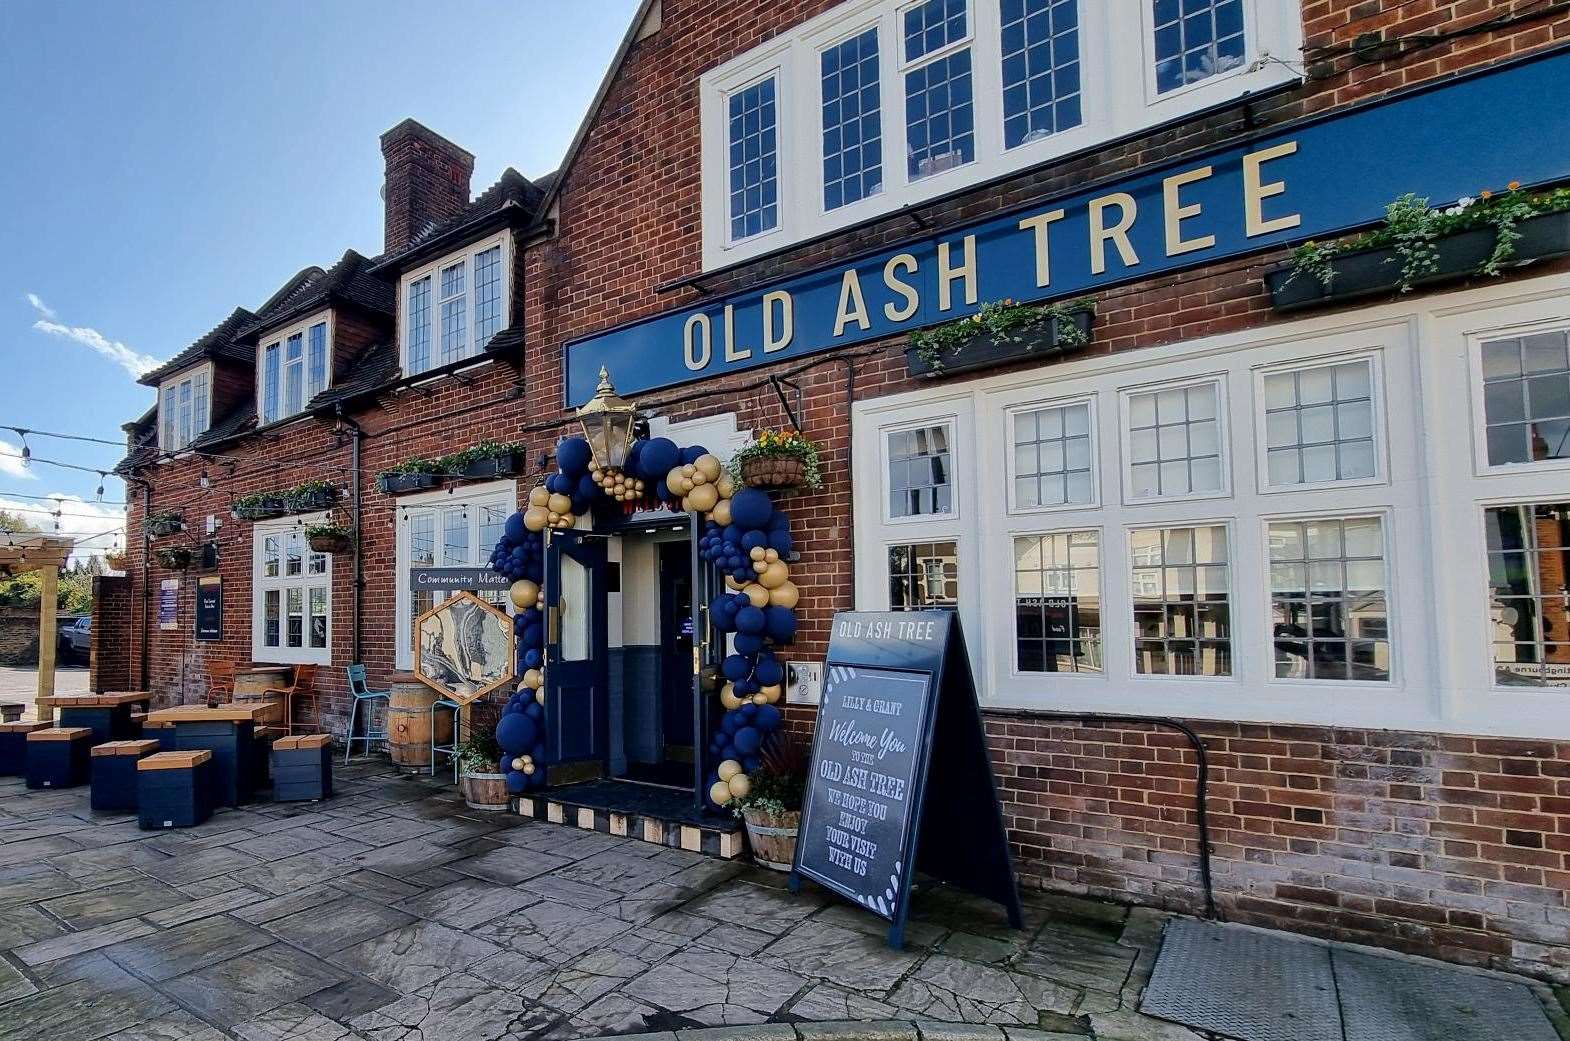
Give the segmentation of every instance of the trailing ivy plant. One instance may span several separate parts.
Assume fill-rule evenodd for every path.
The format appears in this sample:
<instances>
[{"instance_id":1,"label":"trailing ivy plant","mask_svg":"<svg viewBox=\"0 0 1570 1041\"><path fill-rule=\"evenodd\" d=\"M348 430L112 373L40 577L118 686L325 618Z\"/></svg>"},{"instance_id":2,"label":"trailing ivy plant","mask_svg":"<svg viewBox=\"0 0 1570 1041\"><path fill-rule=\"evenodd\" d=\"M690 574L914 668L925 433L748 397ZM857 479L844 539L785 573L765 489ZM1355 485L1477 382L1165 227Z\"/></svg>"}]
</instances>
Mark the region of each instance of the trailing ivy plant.
<instances>
[{"instance_id":1,"label":"trailing ivy plant","mask_svg":"<svg viewBox=\"0 0 1570 1041\"><path fill-rule=\"evenodd\" d=\"M1484 190L1476 197L1464 197L1448 207L1431 207L1430 200L1408 193L1387 205L1384 226L1336 243L1306 242L1293 250L1290 261L1293 271L1288 283L1300 275L1309 275L1329 289L1336 275L1333 261L1348 254L1388 248L1396 253L1402 267L1397 285L1400 293L1410 292L1416 282L1438 270L1438 239L1478 228L1493 228L1496 240L1489 256L1477 270L1478 274L1497 276L1514 256L1520 234L1518 224L1531 217L1570 210L1570 186L1539 192L1523 192L1518 182L1511 182L1502 194Z\"/></svg>"},{"instance_id":2,"label":"trailing ivy plant","mask_svg":"<svg viewBox=\"0 0 1570 1041\"><path fill-rule=\"evenodd\" d=\"M1007 299L983 303L976 314L910 334L910 344L925 363L934 370L942 369L945 356L958 357L969 344L980 335L985 335L995 342L1022 346L1030 352L1039 341L1039 329L1048 322L1056 323L1055 331L1058 342L1069 347L1082 346L1088 338L1074 321L1075 315L1094 310L1094 299L1083 298L1046 305L1024 304Z\"/></svg>"},{"instance_id":3,"label":"trailing ivy plant","mask_svg":"<svg viewBox=\"0 0 1570 1041\"><path fill-rule=\"evenodd\" d=\"M327 480L313 480L304 482L289 489L283 496L291 509L297 510L316 507L319 495L336 496L336 485Z\"/></svg>"}]
</instances>

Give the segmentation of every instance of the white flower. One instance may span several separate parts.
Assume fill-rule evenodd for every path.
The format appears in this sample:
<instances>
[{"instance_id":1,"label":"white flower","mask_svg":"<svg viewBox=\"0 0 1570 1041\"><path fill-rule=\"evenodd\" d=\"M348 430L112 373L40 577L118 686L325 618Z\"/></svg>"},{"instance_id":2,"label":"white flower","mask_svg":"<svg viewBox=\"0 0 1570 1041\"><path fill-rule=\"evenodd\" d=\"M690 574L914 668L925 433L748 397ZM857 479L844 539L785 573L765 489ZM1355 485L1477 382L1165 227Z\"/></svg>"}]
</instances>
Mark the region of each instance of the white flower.
<instances>
[{"instance_id":1,"label":"white flower","mask_svg":"<svg viewBox=\"0 0 1570 1041\"><path fill-rule=\"evenodd\" d=\"M1473 205L1476 201L1475 197L1467 196L1457 200L1456 210L1463 210Z\"/></svg>"}]
</instances>

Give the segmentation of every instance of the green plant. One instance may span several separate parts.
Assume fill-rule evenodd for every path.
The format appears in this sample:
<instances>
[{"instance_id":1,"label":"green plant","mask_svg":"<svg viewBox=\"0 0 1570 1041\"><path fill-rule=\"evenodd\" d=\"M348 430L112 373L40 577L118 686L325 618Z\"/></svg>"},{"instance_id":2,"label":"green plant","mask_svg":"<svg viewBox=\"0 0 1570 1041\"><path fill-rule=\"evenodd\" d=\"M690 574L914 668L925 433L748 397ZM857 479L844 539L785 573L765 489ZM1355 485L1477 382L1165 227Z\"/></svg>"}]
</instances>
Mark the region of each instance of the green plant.
<instances>
[{"instance_id":1,"label":"green plant","mask_svg":"<svg viewBox=\"0 0 1570 1041\"><path fill-rule=\"evenodd\" d=\"M395 476L409 474L436 474L439 469L437 462L421 458L411 458L380 472L378 476Z\"/></svg>"},{"instance_id":2,"label":"green plant","mask_svg":"<svg viewBox=\"0 0 1570 1041\"><path fill-rule=\"evenodd\" d=\"M489 728L483 729L477 728L472 730L468 741L459 745L455 753L460 769L466 773L489 773L497 770L503 752L495 738L494 729Z\"/></svg>"},{"instance_id":3,"label":"green plant","mask_svg":"<svg viewBox=\"0 0 1570 1041\"><path fill-rule=\"evenodd\" d=\"M743 483L743 472L746 462L757 459L784 457L800 459L804 467L803 479L809 488L819 489L822 481L820 448L816 443L804 437L798 430L771 431L765 430L757 433L752 443L740 449L733 455L728 468L733 479L739 484Z\"/></svg>"},{"instance_id":4,"label":"green plant","mask_svg":"<svg viewBox=\"0 0 1570 1041\"><path fill-rule=\"evenodd\" d=\"M454 475L460 473L472 464L485 460L502 457L525 451L526 446L521 442L497 442L487 439L460 451L443 456L435 461L436 470Z\"/></svg>"},{"instance_id":5,"label":"green plant","mask_svg":"<svg viewBox=\"0 0 1570 1041\"><path fill-rule=\"evenodd\" d=\"M307 539L320 538L347 538L351 533L352 529L336 523L306 525L304 532Z\"/></svg>"},{"instance_id":6,"label":"green plant","mask_svg":"<svg viewBox=\"0 0 1570 1041\"><path fill-rule=\"evenodd\" d=\"M996 342L1023 346L1028 352L1039 342L1039 329L1048 323L1054 323L1057 340L1067 346L1081 346L1087 339L1073 319L1078 313L1095 310L1092 298L1081 298L1048 305L1022 304L1006 299L984 303L975 314L927 329L914 331L910 336L910 344L921 358L934 370L941 370L945 354L956 358L978 336L985 335Z\"/></svg>"},{"instance_id":7,"label":"green plant","mask_svg":"<svg viewBox=\"0 0 1570 1041\"><path fill-rule=\"evenodd\" d=\"M242 496L234 500L233 507L236 512L242 512L248 510L278 505L283 497L277 492L263 492Z\"/></svg>"},{"instance_id":8,"label":"green plant","mask_svg":"<svg viewBox=\"0 0 1570 1041\"><path fill-rule=\"evenodd\" d=\"M145 526L151 530L178 531L183 525L183 516L177 511L161 511L147 516Z\"/></svg>"},{"instance_id":9,"label":"green plant","mask_svg":"<svg viewBox=\"0 0 1570 1041\"><path fill-rule=\"evenodd\" d=\"M318 498L323 495L336 495L336 484L327 480L312 480L294 486L284 493L284 497L292 508L313 507L317 505Z\"/></svg>"},{"instance_id":10,"label":"green plant","mask_svg":"<svg viewBox=\"0 0 1570 1041\"><path fill-rule=\"evenodd\" d=\"M1465 197L1446 207L1431 206L1429 200L1409 193L1387 205L1383 226L1360 235L1330 243L1308 241L1293 249L1290 259L1292 274L1286 283L1305 273L1329 289L1335 277L1334 260L1350 253L1387 248L1395 251L1402 265L1398 285L1400 293L1410 292L1416 282L1437 270L1439 258L1436 241L1447 236L1484 227L1495 230L1495 245L1476 273L1497 277L1514 254L1520 236L1518 224L1531 217L1570 210L1570 186L1539 192L1523 192L1517 182L1511 182L1502 194L1484 190L1476 197Z\"/></svg>"},{"instance_id":11,"label":"green plant","mask_svg":"<svg viewBox=\"0 0 1570 1041\"><path fill-rule=\"evenodd\" d=\"M748 809L770 814L777 814L801 811L810 764L810 752L803 741L782 729L772 734L760 752L761 765L749 773L750 787L747 795L731 800L728 805L738 818Z\"/></svg>"}]
</instances>

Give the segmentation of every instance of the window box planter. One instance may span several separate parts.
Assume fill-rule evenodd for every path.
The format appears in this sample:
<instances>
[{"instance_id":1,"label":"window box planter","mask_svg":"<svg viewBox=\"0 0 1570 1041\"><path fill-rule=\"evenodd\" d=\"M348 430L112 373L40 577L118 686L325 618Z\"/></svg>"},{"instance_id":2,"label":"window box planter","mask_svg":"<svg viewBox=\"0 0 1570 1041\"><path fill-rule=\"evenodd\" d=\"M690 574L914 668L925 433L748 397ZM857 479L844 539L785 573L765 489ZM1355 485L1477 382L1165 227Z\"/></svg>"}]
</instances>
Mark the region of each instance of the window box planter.
<instances>
[{"instance_id":1,"label":"window box planter","mask_svg":"<svg viewBox=\"0 0 1570 1041\"><path fill-rule=\"evenodd\" d=\"M236 503L233 510L234 516L240 520L254 521L270 519L287 515L289 511L288 504L283 495L267 495L262 497L243 500Z\"/></svg>"},{"instance_id":2,"label":"window box planter","mask_svg":"<svg viewBox=\"0 0 1570 1041\"><path fill-rule=\"evenodd\" d=\"M1401 283L1402 259L1396 249L1387 247L1348 253L1330 260L1333 277L1328 286L1310 272L1289 266L1266 273L1266 282L1275 312L1285 312L1398 292ZM1478 227L1437 239L1438 269L1413 281L1416 288L1477 275L1494 250L1497 232L1491 227ZM1516 268L1536 261L1570 255L1570 210L1525 218L1516 226L1520 236L1505 267Z\"/></svg>"},{"instance_id":3,"label":"window box planter","mask_svg":"<svg viewBox=\"0 0 1570 1041\"><path fill-rule=\"evenodd\" d=\"M465 464L459 471L464 479L486 479L518 475L523 466L522 454L517 452L509 452L504 454L477 459Z\"/></svg>"},{"instance_id":4,"label":"window box planter","mask_svg":"<svg viewBox=\"0 0 1570 1041\"><path fill-rule=\"evenodd\" d=\"M166 514L155 514L147 518L146 525L148 532L154 537L167 537L178 533L184 530L183 518L180 514L168 513Z\"/></svg>"},{"instance_id":5,"label":"window box planter","mask_svg":"<svg viewBox=\"0 0 1570 1041\"><path fill-rule=\"evenodd\" d=\"M437 486L439 480L435 475L427 473L409 472L405 473L383 473L378 475L377 480L378 487L384 494L393 495L428 490Z\"/></svg>"},{"instance_id":6,"label":"window box planter","mask_svg":"<svg viewBox=\"0 0 1570 1041\"><path fill-rule=\"evenodd\" d=\"M1062 354L1071 347L1089 344L1095 313L1087 308L1066 316L1044 321L1032 330L1022 333L1018 339L1001 340L984 331L954 348L944 349L936 360L913 346L905 349L907 371L910 376L929 379L982 369L1036 357L1044 358ZM1071 325L1075 332L1065 334L1064 325Z\"/></svg>"},{"instance_id":7,"label":"window box planter","mask_svg":"<svg viewBox=\"0 0 1570 1041\"><path fill-rule=\"evenodd\" d=\"M287 503L291 512L297 513L320 512L331 508L337 502L338 492L336 487L316 488L292 490L287 497Z\"/></svg>"},{"instance_id":8,"label":"window box planter","mask_svg":"<svg viewBox=\"0 0 1570 1041\"><path fill-rule=\"evenodd\" d=\"M192 558L192 553L189 549L182 547L161 548L155 552L155 556L161 566L173 570L186 570L190 565Z\"/></svg>"}]
</instances>

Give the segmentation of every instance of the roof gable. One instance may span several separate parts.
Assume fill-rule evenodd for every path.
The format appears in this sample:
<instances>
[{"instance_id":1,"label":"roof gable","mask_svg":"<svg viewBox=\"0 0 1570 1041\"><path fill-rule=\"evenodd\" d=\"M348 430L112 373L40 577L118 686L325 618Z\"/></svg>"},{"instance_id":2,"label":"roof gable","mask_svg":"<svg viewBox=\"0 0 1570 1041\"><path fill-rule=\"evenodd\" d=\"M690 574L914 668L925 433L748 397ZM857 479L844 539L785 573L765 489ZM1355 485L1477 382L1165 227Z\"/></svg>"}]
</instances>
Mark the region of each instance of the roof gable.
<instances>
[{"instance_id":1,"label":"roof gable","mask_svg":"<svg viewBox=\"0 0 1570 1041\"><path fill-rule=\"evenodd\" d=\"M243 308L236 308L227 318L168 361L139 378L138 382L146 386L157 387L170 376L199 362L214 359L248 361L251 356L249 350L235 343L238 333L255 319L255 315Z\"/></svg>"}]
</instances>

